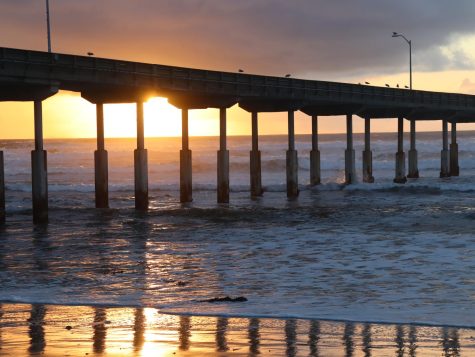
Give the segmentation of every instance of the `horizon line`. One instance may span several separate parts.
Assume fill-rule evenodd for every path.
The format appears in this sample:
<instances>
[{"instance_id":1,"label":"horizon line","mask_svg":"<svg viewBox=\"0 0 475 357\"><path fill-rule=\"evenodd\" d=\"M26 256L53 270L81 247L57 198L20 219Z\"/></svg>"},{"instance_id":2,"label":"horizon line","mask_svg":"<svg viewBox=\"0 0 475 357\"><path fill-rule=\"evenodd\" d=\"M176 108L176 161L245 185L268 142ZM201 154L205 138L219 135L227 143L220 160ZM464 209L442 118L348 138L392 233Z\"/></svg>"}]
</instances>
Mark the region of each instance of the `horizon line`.
<instances>
[{"instance_id":1,"label":"horizon line","mask_svg":"<svg viewBox=\"0 0 475 357\"><path fill-rule=\"evenodd\" d=\"M98 138L94 136L89 137L44 137L44 140L94 140ZM183 136L145 136L145 139L181 139ZM221 135L189 135L189 137L198 138L219 138ZM0 141L17 140L30 140L34 141L36 139L33 137L31 138L0 138ZM318 136L346 135L346 132L340 132L338 133L319 133ZM109 137L105 136L105 139L136 139L136 136L118 137ZM286 136L289 134L259 134L259 137ZM243 134L237 135L231 134L226 137L251 137L251 134ZM440 133L443 131L428 130L430 131L422 131L416 132L416 135L422 133ZM397 135L397 131L392 132L373 132L370 134L393 134ZM475 132L475 129L471 129L467 130L457 130L457 133L464 132ZM311 133L302 133L300 134L295 134L295 136L311 136ZM365 131L359 132L353 132L354 135L365 134ZM409 131L404 131L404 134L409 134Z\"/></svg>"}]
</instances>

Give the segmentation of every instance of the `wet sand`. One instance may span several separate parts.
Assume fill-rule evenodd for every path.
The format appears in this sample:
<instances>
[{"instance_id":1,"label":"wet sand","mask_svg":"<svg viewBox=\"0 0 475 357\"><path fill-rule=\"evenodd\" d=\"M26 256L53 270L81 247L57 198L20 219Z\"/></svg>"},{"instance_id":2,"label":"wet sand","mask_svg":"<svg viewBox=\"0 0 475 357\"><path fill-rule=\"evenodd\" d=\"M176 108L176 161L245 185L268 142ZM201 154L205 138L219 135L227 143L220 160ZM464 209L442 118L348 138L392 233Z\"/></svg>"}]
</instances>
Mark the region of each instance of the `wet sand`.
<instances>
[{"instance_id":1,"label":"wet sand","mask_svg":"<svg viewBox=\"0 0 475 357\"><path fill-rule=\"evenodd\" d=\"M309 320L208 317L165 315L152 308L111 308L107 307L0 304L0 356L42 355L47 356L92 356L96 355L117 356L266 356L475 356L475 329L405 325L350 323Z\"/></svg>"}]
</instances>

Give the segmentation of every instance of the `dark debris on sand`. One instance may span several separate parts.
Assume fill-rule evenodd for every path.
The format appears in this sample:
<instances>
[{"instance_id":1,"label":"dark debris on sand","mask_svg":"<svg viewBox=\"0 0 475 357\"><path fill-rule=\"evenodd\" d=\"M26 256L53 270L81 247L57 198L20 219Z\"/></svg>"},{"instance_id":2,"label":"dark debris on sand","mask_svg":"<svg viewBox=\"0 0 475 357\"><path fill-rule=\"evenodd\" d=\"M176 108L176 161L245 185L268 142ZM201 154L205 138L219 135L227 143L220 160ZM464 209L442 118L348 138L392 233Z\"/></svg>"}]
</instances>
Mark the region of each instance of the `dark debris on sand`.
<instances>
[{"instance_id":1,"label":"dark debris on sand","mask_svg":"<svg viewBox=\"0 0 475 357\"><path fill-rule=\"evenodd\" d=\"M202 302L214 303L221 302L245 302L249 300L247 298L242 296L234 298L227 296L225 297L219 297L203 300L199 301Z\"/></svg>"}]
</instances>

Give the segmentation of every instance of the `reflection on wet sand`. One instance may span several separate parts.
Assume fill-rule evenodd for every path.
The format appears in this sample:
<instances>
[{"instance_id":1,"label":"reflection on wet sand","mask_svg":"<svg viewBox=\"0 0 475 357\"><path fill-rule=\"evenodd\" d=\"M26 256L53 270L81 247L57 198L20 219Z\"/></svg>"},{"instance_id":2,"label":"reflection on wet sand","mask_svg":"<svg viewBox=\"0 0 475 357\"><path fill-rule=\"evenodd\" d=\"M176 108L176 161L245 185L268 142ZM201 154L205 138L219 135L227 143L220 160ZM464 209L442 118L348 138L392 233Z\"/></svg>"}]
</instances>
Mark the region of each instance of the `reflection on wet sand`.
<instances>
[{"instance_id":1,"label":"reflection on wet sand","mask_svg":"<svg viewBox=\"0 0 475 357\"><path fill-rule=\"evenodd\" d=\"M233 354L253 356L261 355L276 356L363 356L367 357L388 356L429 356L438 355L455 357L475 355L473 340L474 330L468 329L385 325L295 320L297 319L280 320L249 318L215 318L162 315L151 309L112 308L94 307L92 315L90 307L76 307L2 304L0 308L0 354L6 356L39 355L76 355L84 355L90 351L95 354L147 356L156 355L180 355L193 356L217 354L221 355Z\"/></svg>"},{"instance_id":2,"label":"reflection on wet sand","mask_svg":"<svg viewBox=\"0 0 475 357\"><path fill-rule=\"evenodd\" d=\"M249 318L248 332L249 350L249 354L250 356L254 356L258 354L260 354L259 347L260 336L259 329L259 319L255 318L251 318L250 320Z\"/></svg>"},{"instance_id":3,"label":"reflection on wet sand","mask_svg":"<svg viewBox=\"0 0 475 357\"><path fill-rule=\"evenodd\" d=\"M136 352L140 352L143 347L145 340L145 319L144 310L143 308L139 308L135 310L134 327L134 334L133 343L134 351Z\"/></svg>"},{"instance_id":4,"label":"reflection on wet sand","mask_svg":"<svg viewBox=\"0 0 475 357\"><path fill-rule=\"evenodd\" d=\"M405 346L404 335L404 327L402 326L396 326L396 333L395 342L397 347L396 356L399 357L403 357L404 355Z\"/></svg>"},{"instance_id":5,"label":"reflection on wet sand","mask_svg":"<svg viewBox=\"0 0 475 357\"><path fill-rule=\"evenodd\" d=\"M416 356L417 342L417 330L415 326L410 326L408 338L409 342L409 355L410 357L414 357Z\"/></svg>"},{"instance_id":6,"label":"reflection on wet sand","mask_svg":"<svg viewBox=\"0 0 475 357\"><path fill-rule=\"evenodd\" d=\"M216 339L217 351L220 352L225 352L229 350L229 348L227 344L226 336L228 324L228 320L229 319L221 317L217 319L216 332Z\"/></svg>"},{"instance_id":7,"label":"reflection on wet sand","mask_svg":"<svg viewBox=\"0 0 475 357\"><path fill-rule=\"evenodd\" d=\"M296 340L297 336L296 329L296 321L293 319L289 319L291 320L286 320L285 325L286 347L286 355L290 357L296 356L297 351Z\"/></svg>"},{"instance_id":8,"label":"reflection on wet sand","mask_svg":"<svg viewBox=\"0 0 475 357\"><path fill-rule=\"evenodd\" d=\"M347 323L346 322L344 331L343 340L345 347L345 356L347 357L351 357L353 356L354 348L353 338L354 332L354 324L352 323Z\"/></svg>"},{"instance_id":9,"label":"reflection on wet sand","mask_svg":"<svg viewBox=\"0 0 475 357\"><path fill-rule=\"evenodd\" d=\"M319 355L318 342L320 338L320 322L315 320L310 322L309 336L309 340L308 342L310 350L310 356L313 357L318 357Z\"/></svg>"},{"instance_id":10,"label":"reflection on wet sand","mask_svg":"<svg viewBox=\"0 0 475 357\"><path fill-rule=\"evenodd\" d=\"M94 311L93 334L93 351L96 353L103 353L105 349L105 345L107 332L106 321L107 314L105 308L95 308Z\"/></svg>"},{"instance_id":11,"label":"reflection on wet sand","mask_svg":"<svg viewBox=\"0 0 475 357\"><path fill-rule=\"evenodd\" d=\"M3 306L4 305L0 304L0 351L1 351L3 343L2 342L2 330L1 325L2 327L2 320L4 312L3 310Z\"/></svg>"},{"instance_id":12,"label":"reflection on wet sand","mask_svg":"<svg viewBox=\"0 0 475 357\"><path fill-rule=\"evenodd\" d=\"M188 316L180 316L179 318L180 322L179 327L179 349L183 351L187 351L188 350L190 346L191 326L191 318Z\"/></svg>"},{"instance_id":13,"label":"reflection on wet sand","mask_svg":"<svg viewBox=\"0 0 475 357\"><path fill-rule=\"evenodd\" d=\"M364 324L362 332L362 342L363 346L362 351L364 352L364 356L367 357L371 357L372 343L371 328L371 324Z\"/></svg>"},{"instance_id":14,"label":"reflection on wet sand","mask_svg":"<svg viewBox=\"0 0 475 357\"><path fill-rule=\"evenodd\" d=\"M443 348L444 356L447 357L456 357L460 356L460 348L459 335L457 330L453 328L442 328L442 341L441 343Z\"/></svg>"},{"instance_id":15,"label":"reflection on wet sand","mask_svg":"<svg viewBox=\"0 0 475 357\"><path fill-rule=\"evenodd\" d=\"M45 334L44 327L45 323L46 307L43 305L32 305L30 318L28 319L29 329L30 345L28 350L32 355L37 354L43 352L45 348L46 344Z\"/></svg>"}]
</instances>

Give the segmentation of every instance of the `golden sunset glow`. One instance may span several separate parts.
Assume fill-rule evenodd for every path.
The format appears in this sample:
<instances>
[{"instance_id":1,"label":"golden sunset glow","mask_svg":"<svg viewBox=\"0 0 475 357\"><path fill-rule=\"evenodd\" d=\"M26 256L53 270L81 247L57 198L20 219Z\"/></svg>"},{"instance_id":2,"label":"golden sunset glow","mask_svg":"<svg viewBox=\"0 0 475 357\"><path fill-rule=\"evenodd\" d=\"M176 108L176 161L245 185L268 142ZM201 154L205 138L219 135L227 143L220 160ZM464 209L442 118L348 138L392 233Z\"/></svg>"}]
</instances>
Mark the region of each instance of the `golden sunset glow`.
<instances>
[{"instance_id":1,"label":"golden sunset glow","mask_svg":"<svg viewBox=\"0 0 475 357\"><path fill-rule=\"evenodd\" d=\"M43 102L44 134L45 138L96 138L96 106L81 98L80 93L62 91ZM144 105L145 125L145 137L181 137L181 111L168 103L167 99L155 97L148 100ZM33 139L33 102L0 102L0 139ZM414 74L414 86L418 89L446 92L475 93L475 78L470 71L447 71L445 72L423 72ZM136 104L106 104L104 108L105 120L105 136L109 138L119 137L136 137ZM189 110L189 136L219 136L219 113L217 109ZM227 110L227 135L250 135L251 127L250 115L236 105ZM259 135L269 135L286 134L287 130L286 113L259 113ZM358 78L352 79L355 83L369 81L372 85L383 86L387 83L394 87L398 84L403 87L407 82L407 72L385 76ZM321 117L319 124L319 133L343 133L346 129L344 117ZM297 134L307 134L311 132L311 123L308 117L302 113L296 112L295 130ZM395 120L373 120L372 132L390 132L395 130ZM440 130L440 121L421 121L418 125L418 131ZM354 120L354 133L364 132L364 120ZM475 130L475 124L463 124L459 130Z\"/></svg>"}]
</instances>

